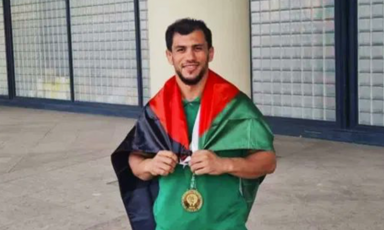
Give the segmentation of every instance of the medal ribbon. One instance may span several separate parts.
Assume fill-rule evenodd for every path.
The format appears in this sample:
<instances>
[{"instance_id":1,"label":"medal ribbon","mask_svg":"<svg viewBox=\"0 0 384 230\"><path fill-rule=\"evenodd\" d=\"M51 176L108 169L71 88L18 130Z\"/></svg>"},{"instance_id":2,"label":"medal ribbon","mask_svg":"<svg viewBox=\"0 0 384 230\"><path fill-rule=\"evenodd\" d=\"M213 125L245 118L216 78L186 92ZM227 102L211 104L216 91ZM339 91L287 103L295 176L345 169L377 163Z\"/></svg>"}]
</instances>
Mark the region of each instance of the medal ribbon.
<instances>
[{"instance_id":1,"label":"medal ribbon","mask_svg":"<svg viewBox=\"0 0 384 230\"><path fill-rule=\"evenodd\" d=\"M196 117L192 133L192 139L190 144L191 156L193 152L197 151L199 147L198 144L199 138L198 134L200 121L200 116L201 106L200 106ZM191 190L196 190L196 178L195 173L192 173L190 187ZM189 166L189 161L188 164Z\"/></svg>"},{"instance_id":2,"label":"medal ribbon","mask_svg":"<svg viewBox=\"0 0 384 230\"><path fill-rule=\"evenodd\" d=\"M190 185L190 189L192 190L196 190L195 174L196 173L192 173L191 181Z\"/></svg>"}]
</instances>

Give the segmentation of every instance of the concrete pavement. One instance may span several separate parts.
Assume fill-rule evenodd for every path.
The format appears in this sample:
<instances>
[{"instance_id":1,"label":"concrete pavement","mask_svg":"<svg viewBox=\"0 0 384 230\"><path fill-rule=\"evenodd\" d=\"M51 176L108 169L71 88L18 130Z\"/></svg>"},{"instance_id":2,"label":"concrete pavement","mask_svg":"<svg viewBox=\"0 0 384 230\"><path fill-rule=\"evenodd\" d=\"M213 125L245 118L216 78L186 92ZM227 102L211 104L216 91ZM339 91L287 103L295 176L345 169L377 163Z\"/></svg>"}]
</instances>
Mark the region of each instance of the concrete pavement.
<instances>
[{"instance_id":1,"label":"concrete pavement","mask_svg":"<svg viewBox=\"0 0 384 230\"><path fill-rule=\"evenodd\" d=\"M8 107L0 107L0 230L33 230L37 229L68 230L115 230L130 229L120 198L115 176L110 163L110 154L122 140L134 123L133 119L69 113ZM380 230L384 228L384 148L300 138L277 136L275 144L278 154L278 168L274 175L268 176L259 192L257 200L248 223L249 229L272 230Z\"/></svg>"}]
</instances>

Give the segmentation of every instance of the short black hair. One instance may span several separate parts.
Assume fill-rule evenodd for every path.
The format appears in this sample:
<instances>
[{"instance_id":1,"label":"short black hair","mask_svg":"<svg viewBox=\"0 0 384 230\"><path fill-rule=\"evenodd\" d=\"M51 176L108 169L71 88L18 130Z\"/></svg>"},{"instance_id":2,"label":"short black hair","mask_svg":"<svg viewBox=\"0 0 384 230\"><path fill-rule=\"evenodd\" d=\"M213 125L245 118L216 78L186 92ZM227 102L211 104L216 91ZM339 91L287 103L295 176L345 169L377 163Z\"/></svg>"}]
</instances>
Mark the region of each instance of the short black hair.
<instances>
[{"instance_id":1,"label":"short black hair","mask_svg":"<svg viewBox=\"0 0 384 230\"><path fill-rule=\"evenodd\" d=\"M182 35L187 35L197 30L201 30L204 34L205 36L205 40L206 40L208 44L208 48L212 48L212 35L211 31L202 20L198 20L190 18L184 18L176 21L167 28L166 33L166 45L168 50L170 51L172 50L173 38L175 33L178 33Z\"/></svg>"}]
</instances>

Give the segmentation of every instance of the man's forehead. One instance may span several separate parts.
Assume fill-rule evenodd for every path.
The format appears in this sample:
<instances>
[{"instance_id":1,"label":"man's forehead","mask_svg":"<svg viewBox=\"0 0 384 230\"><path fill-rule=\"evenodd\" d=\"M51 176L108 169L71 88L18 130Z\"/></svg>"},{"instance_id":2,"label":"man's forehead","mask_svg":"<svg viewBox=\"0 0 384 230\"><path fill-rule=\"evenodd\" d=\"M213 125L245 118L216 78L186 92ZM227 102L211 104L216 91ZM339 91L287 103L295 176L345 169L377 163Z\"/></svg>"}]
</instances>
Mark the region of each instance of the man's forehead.
<instances>
[{"instance_id":1,"label":"man's forehead","mask_svg":"<svg viewBox=\"0 0 384 230\"><path fill-rule=\"evenodd\" d=\"M201 31L193 31L192 33L185 35L183 35L179 33L175 33L173 37L173 46L183 45L201 44L203 45L207 43L205 39L204 33Z\"/></svg>"}]
</instances>

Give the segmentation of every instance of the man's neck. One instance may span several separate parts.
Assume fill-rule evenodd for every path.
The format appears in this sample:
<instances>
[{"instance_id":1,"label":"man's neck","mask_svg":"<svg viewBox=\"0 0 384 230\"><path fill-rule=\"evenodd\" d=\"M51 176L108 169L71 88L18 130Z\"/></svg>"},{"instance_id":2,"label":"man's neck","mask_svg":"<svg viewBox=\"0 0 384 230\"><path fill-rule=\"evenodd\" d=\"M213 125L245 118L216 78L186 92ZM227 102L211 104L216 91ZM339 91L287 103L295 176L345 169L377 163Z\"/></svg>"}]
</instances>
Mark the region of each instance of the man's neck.
<instances>
[{"instance_id":1,"label":"man's neck","mask_svg":"<svg viewBox=\"0 0 384 230\"><path fill-rule=\"evenodd\" d=\"M207 71L204 77L195 85L187 85L184 83L177 77L176 78L177 83L180 89L183 99L187 100L188 101L192 101L201 95L202 95L208 76L208 72L210 71Z\"/></svg>"}]
</instances>

